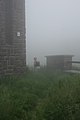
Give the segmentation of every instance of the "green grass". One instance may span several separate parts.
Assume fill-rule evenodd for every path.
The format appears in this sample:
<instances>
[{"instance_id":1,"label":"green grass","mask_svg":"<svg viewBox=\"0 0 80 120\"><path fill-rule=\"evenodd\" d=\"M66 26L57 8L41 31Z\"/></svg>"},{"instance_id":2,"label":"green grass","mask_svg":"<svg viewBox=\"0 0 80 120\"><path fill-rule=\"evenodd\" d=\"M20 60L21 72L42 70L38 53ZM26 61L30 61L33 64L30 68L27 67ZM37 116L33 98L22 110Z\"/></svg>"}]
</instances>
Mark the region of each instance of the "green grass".
<instances>
[{"instance_id":1,"label":"green grass","mask_svg":"<svg viewBox=\"0 0 80 120\"><path fill-rule=\"evenodd\" d=\"M0 78L0 120L80 120L80 75L78 74L67 74L59 72L51 72L45 71L41 71L39 72L29 72L22 76L16 77L8 77L10 76Z\"/></svg>"}]
</instances>

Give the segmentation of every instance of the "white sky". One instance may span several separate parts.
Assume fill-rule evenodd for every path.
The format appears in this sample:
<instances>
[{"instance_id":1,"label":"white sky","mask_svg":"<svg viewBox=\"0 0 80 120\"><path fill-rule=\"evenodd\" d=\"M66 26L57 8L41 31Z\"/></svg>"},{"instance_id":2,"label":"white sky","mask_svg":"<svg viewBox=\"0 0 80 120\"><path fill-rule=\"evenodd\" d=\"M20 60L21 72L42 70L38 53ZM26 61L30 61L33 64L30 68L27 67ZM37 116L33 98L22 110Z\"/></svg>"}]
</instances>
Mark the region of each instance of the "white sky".
<instances>
[{"instance_id":1,"label":"white sky","mask_svg":"<svg viewBox=\"0 0 80 120\"><path fill-rule=\"evenodd\" d=\"M80 0L26 0L26 5L27 13L26 11L27 21L27 60L29 65L33 63L33 60L34 56L37 56L41 63L44 64L44 56L48 55L61 54L73 54L77 60L80 60L80 51L79 53L80 47Z\"/></svg>"}]
</instances>

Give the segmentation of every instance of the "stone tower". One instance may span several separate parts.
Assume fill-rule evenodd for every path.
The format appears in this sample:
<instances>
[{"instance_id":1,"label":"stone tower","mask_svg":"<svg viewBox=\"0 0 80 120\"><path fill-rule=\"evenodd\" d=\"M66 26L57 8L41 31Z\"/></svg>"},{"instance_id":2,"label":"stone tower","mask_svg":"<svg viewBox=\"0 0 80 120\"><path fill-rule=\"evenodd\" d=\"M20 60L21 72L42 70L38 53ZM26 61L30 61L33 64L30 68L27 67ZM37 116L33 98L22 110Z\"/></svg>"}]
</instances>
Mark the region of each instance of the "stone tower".
<instances>
[{"instance_id":1,"label":"stone tower","mask_svg":"<svg viewBox=\"0 0 80 120\"><path fill-rule=\"evenodd\" d=\"M26 48L25 31L25 0L0 0L0 75L11 74L21 73L25 71L26 65Z\"/></svg>"}]
</instances>

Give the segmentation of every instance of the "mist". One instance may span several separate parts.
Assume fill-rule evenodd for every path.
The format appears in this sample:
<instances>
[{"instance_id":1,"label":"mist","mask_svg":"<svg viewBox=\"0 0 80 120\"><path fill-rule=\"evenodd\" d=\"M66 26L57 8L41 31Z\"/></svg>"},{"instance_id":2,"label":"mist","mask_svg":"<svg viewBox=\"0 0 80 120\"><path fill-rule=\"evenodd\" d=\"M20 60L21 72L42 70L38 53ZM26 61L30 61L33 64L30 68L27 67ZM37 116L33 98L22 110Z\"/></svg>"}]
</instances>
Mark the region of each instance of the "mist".
<instances>
[{"instance_id":1,"label":"mist","mask_svg":"<svg viewBox=\"0 0 80 120\"><path fill-rule=\"evenodd\" d=\"M27 42L27 64L29 65L33 65L33 59L35 55L41 63L43 66L45 63L45 57L43 56L50 55L58 55L66 54L70 54L75 56L74 59L79 60L80 60L80 51L79 53L80 47L80 0L26 0L26 18Z\"/></svg>"}]
</instances>

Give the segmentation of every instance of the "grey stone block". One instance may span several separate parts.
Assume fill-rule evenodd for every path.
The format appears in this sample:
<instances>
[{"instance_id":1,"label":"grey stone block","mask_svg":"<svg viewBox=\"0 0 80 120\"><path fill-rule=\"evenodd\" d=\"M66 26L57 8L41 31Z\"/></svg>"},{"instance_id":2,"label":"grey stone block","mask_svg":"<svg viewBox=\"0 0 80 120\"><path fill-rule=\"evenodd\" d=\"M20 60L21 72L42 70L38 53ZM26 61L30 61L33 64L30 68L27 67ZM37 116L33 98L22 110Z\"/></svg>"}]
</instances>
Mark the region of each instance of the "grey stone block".
<instances>
[{"instance_id":1,"label":"grey stone block","mask_svg":"<svg viewBox=\"0 0 80 120\"><path fill-rule=\"evenodd\" d=\"M26 69L26 48L25 31L25 0L0 0L0 75L19 74L24 73Z\"/></svg>"}]
</instances>

